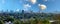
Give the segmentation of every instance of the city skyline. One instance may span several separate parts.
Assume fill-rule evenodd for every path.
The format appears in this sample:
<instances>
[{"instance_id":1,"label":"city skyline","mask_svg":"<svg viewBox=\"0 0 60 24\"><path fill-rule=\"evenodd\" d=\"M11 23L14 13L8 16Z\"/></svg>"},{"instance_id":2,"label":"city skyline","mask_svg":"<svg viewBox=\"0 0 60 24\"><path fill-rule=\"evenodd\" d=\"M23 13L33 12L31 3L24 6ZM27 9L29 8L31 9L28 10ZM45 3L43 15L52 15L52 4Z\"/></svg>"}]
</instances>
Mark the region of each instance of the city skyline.
<instances>
[{"instance_id":1,"label":"city skyline","mask_svg":"<svg viewBox=\"0 0 60 24\"><path fill-rule=\"evenodd\" d=\"M60 0L0 0L0 11L3 10L4 11L8 10L12 10L15 11L13 10L19 11L20 10L24 10L28 11L31 10L35 12L38 12L42 10L40 9L39 5L44 4L42 5L46 5L46 9L42 11L45 12L52 12L59 11L60 13L60 6L59 8L60 4L60 2L59 4Z\"/></svg>"}]
</instances>

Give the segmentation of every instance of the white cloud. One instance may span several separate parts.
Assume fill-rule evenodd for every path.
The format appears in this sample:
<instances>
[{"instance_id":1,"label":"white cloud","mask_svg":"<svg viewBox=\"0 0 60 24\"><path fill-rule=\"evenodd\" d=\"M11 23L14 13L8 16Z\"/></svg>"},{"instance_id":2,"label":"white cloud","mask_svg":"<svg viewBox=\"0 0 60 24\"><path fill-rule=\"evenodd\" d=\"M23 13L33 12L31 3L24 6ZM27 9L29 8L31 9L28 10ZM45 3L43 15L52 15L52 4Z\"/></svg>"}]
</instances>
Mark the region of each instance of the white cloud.
<instances>
[{"instance_id":1,"label":"white cloud","mask_svg":"<svg viewBox=\"0 0 60 24\"><path fill-rule=\"evenodd\" d=\"M24 4L24 8L30 8L32 6L28 4Z\"/></svg>"},{"instance_id":2,"label":"white cloud","mask_svg":"<svg viewBox=\"0 0 60 24\"><path fill-rule=\"evenodd\" d=\"M30 0L31 3L34 4L38 1L36 0Z\"/></svg>"},{"instance_id":3,"label":"white cloud","mask_svg":"<svg viewBox=\"0 0 60 24\"><path fill-rule=\"evenodd\" d=\"M24 10L27 11L29 7L30 9L31 5L27 4L24 4Z\"/></svg>"},{"instance_id":4,"label":"white cloud","mask_svg":"<svg viewBox=\"0 0 60 24\"><path fill-rule=\"evenodd\" d=\"M39 7L41 4L38 4Z\"/></svg>"},{"instance_id":5,"label":"white cloud","mask_svg":"<svg viewBox=\"0 0 60 24\"><path fill-rule=\"evenodd\" d=\"M16 9L17 12L19 12L19 9Z\"/></svg>"},{"instance_id":6,"label":"white cloud","mask_svg":"<svg viewBox=\"0 0 60 24\"><path fill-rule=\"evenodd\" d=\"M47 8L47 6L43 4L38 4L38 6L39 6L41 10L43 10Z\"/></svg>"},{"instance_id":7,"label":"white cloud","mask_svg":"<svg viewBox=\"0 0 60 24\"><path fill-rule=\"evenodd\" d=\"M29 10L26 8L22 10L27 11Z\"/></svg>"}]
</instances>

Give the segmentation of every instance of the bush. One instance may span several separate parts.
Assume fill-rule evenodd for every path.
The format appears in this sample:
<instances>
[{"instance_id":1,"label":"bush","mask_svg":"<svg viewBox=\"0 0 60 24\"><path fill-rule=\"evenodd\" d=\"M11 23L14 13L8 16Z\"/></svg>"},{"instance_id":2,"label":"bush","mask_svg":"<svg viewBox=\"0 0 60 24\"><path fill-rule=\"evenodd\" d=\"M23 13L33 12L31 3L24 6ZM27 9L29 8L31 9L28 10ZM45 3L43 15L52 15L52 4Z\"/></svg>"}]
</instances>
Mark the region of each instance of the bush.
<instances>
[{"instance_id":1,"label":"bush","mask_svg":"<svg viewBox=\"0 0 60 24\"><path fill-rule=\"evenodd\" d=\"M14 24L21 24L20 20L16 20L15 19Z\"/></svg>"},{"instance_id":2,"label":"bush","mask_svg":"<svg viewBox=\"0 0 60 24\"><path fill-rule=\"evenodd\" d=\"M30 24L37 24L38 23L37 19L29 21L32 23Z\"/></svg>"},{"instance_id":3,"label":"bush","mask_svg":"<svg viewBox=\"0 0 60 24\"><path fill-rule=\"evenodd\" d=\"M4 24L4 23L1 19L0 24Z\"/></svg>"},{"instance_id":4,"label":"bush","mask_svg":"<svg viewBox=\"0 0 60 24\"><path fill-rule=\"evenodd\" d=\"M42 23L45 24L50 24L49 21L50 20L43 20Z\"/></svg>"}]
</instances>

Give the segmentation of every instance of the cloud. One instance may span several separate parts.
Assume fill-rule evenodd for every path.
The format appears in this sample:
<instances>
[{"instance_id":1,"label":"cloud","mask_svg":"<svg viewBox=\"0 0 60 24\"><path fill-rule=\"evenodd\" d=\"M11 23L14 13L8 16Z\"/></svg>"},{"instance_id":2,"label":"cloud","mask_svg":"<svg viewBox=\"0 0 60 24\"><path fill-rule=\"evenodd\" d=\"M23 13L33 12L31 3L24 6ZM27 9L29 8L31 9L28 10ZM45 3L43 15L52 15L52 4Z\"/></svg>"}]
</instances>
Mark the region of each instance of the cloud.
<instances>
[{"instance_id":1,"label":"cloud","mask_svg":"<svg viewBox=\"0 0 60 24\"><path fill-rule=\"evenodd\" d=\"M19 12L19 9L16 9L17 12Z\"/></svg>"},{"instance_id":2,"label":"cloud","mask_svg":"<svg viewBox=\"0 0 60 24\"><path fill-rule=\"evenodd\" d=\"M38 6L39 6L41 10L43 10L47 8L47 6L43 4L38 4Z\"/></svg>"},{"instance_id":3,"label":"cloud","mask_svg":"<svg viewBox=\"0 0 60 24\"><path fill-rule=\"evenodd\" d=\"M25 11L28 11L27 7L26 9L22 9Z\"/></svg>"},{"instance_id":4,"label":"cloud","mask_svg":"<svg viewBox=\"0 0 60 24\"><path fill-rule=\"evenodd\" d=\"M29 7L30 9L31 5L27 4L24 4L24 10L27 11Z\"/></svg>"},{"instance_id":5,"label":"cloud","mask_svg":"<svg viewBox=\"0 0 60 24\"><path fill-rule=\"evenodd\" d=\"M41 4L38 4L39 7Z\"/></svg>"},{"instance_id":6,"label":"cloud","mask_svg":"<svg viewBox=\"0 0 60 24\"><path fill-rule=\"evenodd\" d=\"M24 8L30 8L32 6L28 4L24 4Z\"/></svg>"},{"instance_id":7,"label":"cloud","mask_svg":"<svg viewBox=\"0 0 60 24\"><path fill-rule=\"evenodd\" d=\"M31 3L34 4L38 1L36 0L30 0Z\"/></svg>"}]
</instances>

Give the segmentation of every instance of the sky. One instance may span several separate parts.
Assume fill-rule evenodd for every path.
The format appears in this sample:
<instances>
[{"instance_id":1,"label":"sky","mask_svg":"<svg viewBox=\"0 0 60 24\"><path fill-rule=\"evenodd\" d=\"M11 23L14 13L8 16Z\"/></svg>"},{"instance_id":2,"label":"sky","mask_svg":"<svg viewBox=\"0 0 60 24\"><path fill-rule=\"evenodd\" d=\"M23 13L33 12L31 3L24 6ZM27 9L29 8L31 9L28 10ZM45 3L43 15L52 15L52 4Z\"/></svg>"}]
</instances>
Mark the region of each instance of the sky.
<instances>
[{"instance_id":1,"label":"sky","mask_svg":"<svg viewBox=\"0 0 60 24\"><path fill-rule=\"evenodd\" d=\"M17 11L21 10L30 11L30 10L34 12L39 12L40 11L47 12L51 12L60 11L60 0L0 0L0 11L3 10L3 11L10 10Z\"/></svg>"}]
</instances>

